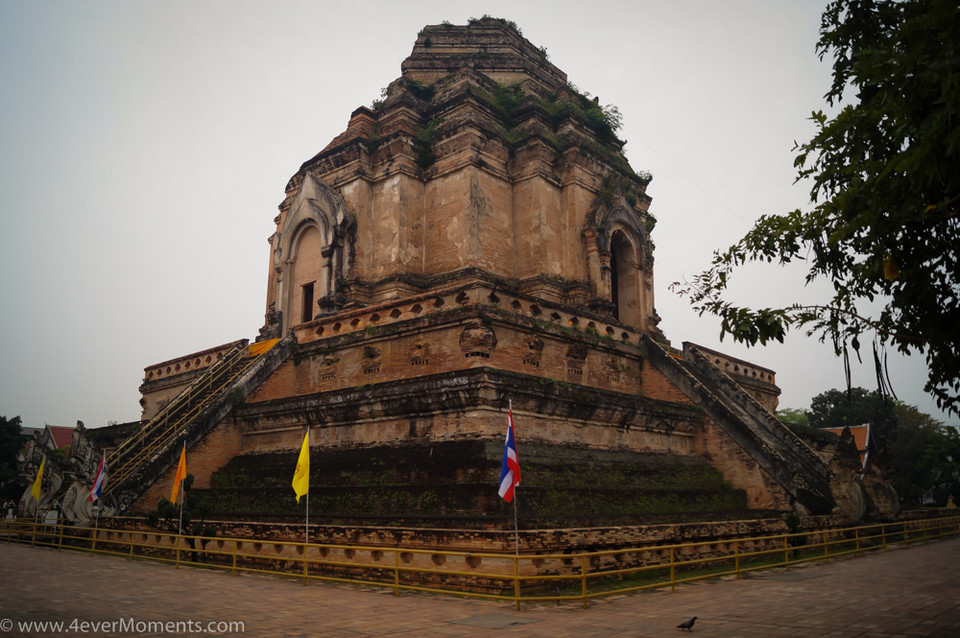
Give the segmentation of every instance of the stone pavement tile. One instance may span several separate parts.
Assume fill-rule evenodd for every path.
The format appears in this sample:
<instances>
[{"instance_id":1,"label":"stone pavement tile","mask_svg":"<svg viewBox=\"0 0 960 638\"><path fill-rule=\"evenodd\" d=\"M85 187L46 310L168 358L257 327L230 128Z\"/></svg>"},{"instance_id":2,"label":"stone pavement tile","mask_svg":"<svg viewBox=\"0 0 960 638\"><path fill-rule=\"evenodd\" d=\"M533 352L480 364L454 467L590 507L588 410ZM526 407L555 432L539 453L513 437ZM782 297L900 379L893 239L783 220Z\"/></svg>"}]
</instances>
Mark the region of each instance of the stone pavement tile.
<instances>
[{"instance_id":1,"label":"stone pavement tile","mask_svg":"<svg viewBox=\"0 0 960 638\"><path fill-rule=\"evenodd\" d=\"M678 587L676 593L662 590L595 600L586 611L578 603L529 605L517 613L509 603L412 594L394 597L389 590L334 586L312 582L306 587L294 579L189 568L12 545L0 544L0 570L6 585L0 592L0 617L23 619L81 618L90 620L132 616L142 619L242 620L249 635L343 637L387 636L483 638L487 636L561 637L681 635L675 625L693 615L700 616L694 630L702 636L757 638L824 636L839 638L939 636L960 637L960 585L955 570L944 568L960 561L960 540L955 539L860 558L805 565L787 571L756 573L742 580L704 581ZM462 620L484 616L525 618L536 622L494 629L457 623Z\"/></svg>"},{"instance_id":2,"label":"stone pavement tile","mask_svg":"<svg viewBox=\"0 0 960 638\"><path fill-rule=\"evenodd\" d=\"M492 613L488 613L450 621L456 624L466 625L490 629L503 629L511 626L528 624L534 622L538 620L516 614Z\"/></svg>"}]
</instances>

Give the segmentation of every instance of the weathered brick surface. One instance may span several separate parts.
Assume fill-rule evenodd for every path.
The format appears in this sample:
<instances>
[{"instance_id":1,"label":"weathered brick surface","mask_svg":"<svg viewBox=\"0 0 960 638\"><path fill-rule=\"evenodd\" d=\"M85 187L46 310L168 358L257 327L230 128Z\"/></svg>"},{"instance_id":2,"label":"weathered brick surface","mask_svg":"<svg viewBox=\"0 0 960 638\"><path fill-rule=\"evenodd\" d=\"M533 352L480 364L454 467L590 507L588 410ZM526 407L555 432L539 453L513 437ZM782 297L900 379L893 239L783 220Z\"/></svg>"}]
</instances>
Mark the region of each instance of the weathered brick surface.
<instances>
[{"instance_id":1,"label":"weathered brick surface","mask_svg":"<svg viewBox=\"0 0 960 638\"><path fill-rule=\"evenodd\" d=\"M142 397L140 402L142 409L141 420L149 420L201 375L241 342L239 340L148 366L144 370L144 378L140 388Z\"/></svg>"},{"instance_id":2,"label":"weathered brick surface","mask_svg":"<svg viewBox=\"0 0 960 638\"><path fill-rule=\"evenodd\" d=\"M698 453L710 459L712 464L735 486L747 492L748 506L755 509L789 509L790 498L783 488L731 439L711 419L705 418L699 431L694 446Z\"/></svg>"},{"instance_id":3,"label":"weathered brick surface","mask_svg":"<svg viewBox=\"0 0 960 638\"><path fill-rule=\"evenodd\" d=\"M194 485L199 488L209 487L211 474L224 465L232 458L243 451L243 431L233 419L228 418L220 422L202 439L190 448L187 454L187 473L194 475ZM142 512L156 508L157 502L162 498L170 498L177 466L175 465L161 475L142 496L131 505L129 511L134 512Z\"/></svg>"},{"instance_id":4,"label":"weathered brick surface","mask_svg":"<svg viewBox=\"0 0 960 638\"><path fill-rule=\"evenodd\" d=\"M644 338L664 341L654 309L649 176L635 173L626 162L620 140L596 124L596 105L565 84L565 76L515 30L493 19L461 27L444 26L434 46L420 38L380 107L355 109L345 130L289 179L270 245L264 336L280 336L292 330L299 343L293 356L246 397L246 403L197 447L198 486L233 453L297 448L305 427L314 428L314 445L338 448L502 437L505 407L513 400L519 436L538 441L707 458L759 508L786 508L784 492L706 418L685 389L677 386L646 360ZM721 365L732 367L768 409L776 403L773 372L709 351ZM147 402L164 400L157 385ZM152 488L150 499L163 492L162 481ZM459 56L443 55L450 46ZM302 291L312 285L313 299Z\"/></svg>"}]
</instances>

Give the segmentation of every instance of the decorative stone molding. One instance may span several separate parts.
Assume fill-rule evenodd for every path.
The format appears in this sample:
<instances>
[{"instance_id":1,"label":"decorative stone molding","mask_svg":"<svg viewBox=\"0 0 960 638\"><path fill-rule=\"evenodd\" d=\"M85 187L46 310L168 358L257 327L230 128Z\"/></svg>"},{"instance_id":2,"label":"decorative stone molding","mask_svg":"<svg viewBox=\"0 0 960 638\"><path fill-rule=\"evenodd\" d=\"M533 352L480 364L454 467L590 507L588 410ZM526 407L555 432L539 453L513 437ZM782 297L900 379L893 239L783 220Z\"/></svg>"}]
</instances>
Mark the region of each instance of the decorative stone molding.
<instances>
[{"instance_id":1,"label":"decorative stone molding","mask_svg":"<svg viewBox=\"0 0 960 638\"><path fill-rule=\"evenodd\" d=\"M622 369L622 362L620 358L616 356L611 355L605 358L603 366L604 373L607 379L611 383L619 383L620 381Z\"/></svg>"},{"instance_id":2,"label":"decorative stone molding","mask_svg":"<svg viewBox=\"0 0 960 638\"><path fill-rule=\"evenodd\" d=\"M459 343L462 351L465 357L476 357L489 358L491 353L497 345L497 339L493 329L475 322L466 326L460 336Z\"/></svg>"},{"instance_id":3,"label":"decorative stone molding","mask_svg":"<svg viewBox=\"0 0 960 638\"><path fill-rule=\"evenodd\" d=\"M144 382L150 382L178 375L205 369L218 361L228 352L238 345L242 340L232 342L186 355L148 366L144 370Z\"/></svg>"},{"instance_id":4,"label":"decorative stone molding","mask_svg":"<svg viewBox=\"0 0 960 638\"><path fill-rule=\"evenodd\" d=\"M544 347L544 340L535 335L529 335L523 339L524 350L523 359L523 363L535 367L539 367L542 354Z\"/></svg>"},{"instance_id":5,"label":"decorative stone molding","mask_svg":"<svg viewBox=\"0 0 960 638\"><path fill-rule=\"evenodd\" d=\"M414 366L424 366L429 364L431 349L429 342L422 338L419 339L409 348L408 353L410 364Z\"/></svg>"},{"instance_id":6,"label":"decorative stone molding","mask_svg":"<svg viewBox=\"0 0 960 638\"><path fill-rule=\"evenodd\" d=\"M381 359L381 349L373 346L365 346L362 351L361 366L364 374L372 374L380 371Z\"/></svg>"}]
</instances>

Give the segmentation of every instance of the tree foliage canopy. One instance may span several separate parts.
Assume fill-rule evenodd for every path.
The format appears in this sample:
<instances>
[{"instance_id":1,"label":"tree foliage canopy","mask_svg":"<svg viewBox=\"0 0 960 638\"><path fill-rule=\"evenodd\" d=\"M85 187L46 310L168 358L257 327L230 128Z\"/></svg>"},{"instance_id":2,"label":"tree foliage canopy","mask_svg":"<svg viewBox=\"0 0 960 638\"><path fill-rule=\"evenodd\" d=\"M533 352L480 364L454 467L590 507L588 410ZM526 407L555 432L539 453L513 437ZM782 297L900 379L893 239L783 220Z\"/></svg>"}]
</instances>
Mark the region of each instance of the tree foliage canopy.
<instances>
[{"instance_id":1,"label":"tree foliage canopy","mask_svg":"<svg viewBox=\"0 0 960 638\"><path fill-rule=\"evenodd\" d=\"M960 11L957 0L837 0L828 5L822 17L818 54L833 59L833 82L825 98L828 105L839 109L832 118L819 111L811 116L818 130L810 141L795 148L798 179L812 179L811 209L762 216L745 236L724 252L715 251L710 267L687 282L673 284L673 289L690 298L695 310L722 318L722 333L749 345L782 339L791 326L830 341L846 363L850 349L859 356L862 336L871 339L880 389L885 390L882 353L888 344L903 353L924 352L930 373L925 387L942 409L960 414L960 266L957 253L960 247ZM735 270L749 261L807 261L807 283L824 278L833 285L833 297L820 304L757 309L734 305L723 298ZM878 311L863 310L868 303Z\"/></svg>"},{"instance_id":2,"label":"tree foliage canopy","mask_svg":"<svg viewBox=\"0 0 960 638\"><path fill-rule=\"evenodd\" d=\"M162 529L175 533L181 529L186 533L195 535L214 536L214 528L204 525L205 517L209 513L208 509L191 489L194 481L194 474L187 474L183 481L182 504L178 505L165 498L159 499L157 509L148 511L143 519L151 527Z\"/></svg>"},{"instance_id":3,"label":"tree foliage canopy","mask_svg":"<svg viewBox=\"0 0 960 638\"><path fill-rule=\"evenodd\" d=\"M18 498L22 489L20 478L18 473L17 458L18 453L22 450L27 437L21 433L21 418L17 416L9 419L5 416L0 416L0 498Z\"/></svg>"},{"instance_id":4,"label":"tree foliage canopy","mask_svg":"<svg viewBox=\"0 0 960 638\"><path fill-rule=\"evenodd\" d=\"M921 505L924 494L931 493L938 505L943 505L951 494L960 499L960 432L912 406L899 401L892 401L876 392L855 387L848 390L835 389L826 391L812 398L810 410L785 410L790 423L796 423L796 412L803 412L810 427L816 428L837 427L871 424L874 441L879 448L876 460L905 504L911 506Z\"/></svg>"}]
</instances>

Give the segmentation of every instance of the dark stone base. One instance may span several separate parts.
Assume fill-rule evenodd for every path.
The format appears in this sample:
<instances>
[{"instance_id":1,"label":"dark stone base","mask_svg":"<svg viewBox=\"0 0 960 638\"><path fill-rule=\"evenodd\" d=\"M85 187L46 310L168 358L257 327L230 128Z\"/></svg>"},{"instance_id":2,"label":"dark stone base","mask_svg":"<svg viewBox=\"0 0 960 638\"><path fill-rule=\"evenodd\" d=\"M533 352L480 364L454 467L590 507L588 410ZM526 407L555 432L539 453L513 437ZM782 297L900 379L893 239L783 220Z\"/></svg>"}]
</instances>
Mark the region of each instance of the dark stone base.
<instances>
[{"instance_id":1,"label":"dark stone base","mask_svg":"<svg viewBox=\"0 0 960 638\"><path fill-rule=\"evenodd\" d=\"M311 457L310 520L328 524L396 525L422 527L512 529L514 509L497 496L502 450L500 441L473 440L365 448L312 450ZM519 525L524 529L754 518L765 513L747 511L745 492L732 489L710 465L698 458L589 449L530 443L520 450L522 478L517 497ZM305 503L297 504L290 483L296 463L295 452L241 455L213 475L211 489L193 491L209 509L209 518L296 522L304 517Z\"/></svg>"}]
</instances>

